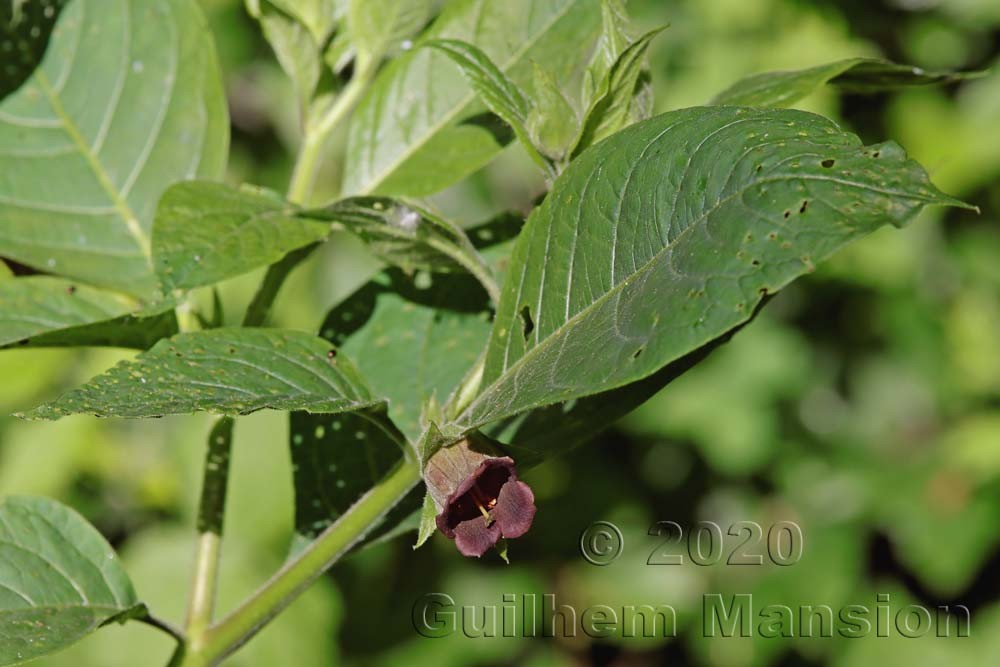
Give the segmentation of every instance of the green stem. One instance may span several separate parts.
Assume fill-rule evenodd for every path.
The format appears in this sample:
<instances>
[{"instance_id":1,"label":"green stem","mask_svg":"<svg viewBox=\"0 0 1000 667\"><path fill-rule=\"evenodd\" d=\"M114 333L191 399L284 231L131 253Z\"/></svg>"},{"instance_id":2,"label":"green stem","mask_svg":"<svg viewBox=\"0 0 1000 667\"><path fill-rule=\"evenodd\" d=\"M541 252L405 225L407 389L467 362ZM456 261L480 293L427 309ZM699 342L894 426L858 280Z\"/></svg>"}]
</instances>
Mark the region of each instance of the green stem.
<instances>
[{"instance_id":1,"label":"green stem","mask_svg":"<svg viewBox=\"0 0 1000 667\"><path fill-rule=\"evenodd\" d=\"M216 664L239 648L302 593L320 576L364 537L420 480L420 466L414 459L408 456L374 487L363 496L303 551L281 569L261 588L238 608L209 630L200 647L192 646L194 653L178 664L182 667L198 667Z\"/></svg>"},{"instance_id":2,"label":"green stem","mask_svg":"<svg viewBox=\"0 0 1000 667\"><path fill-rule=\"evenodd\" d=\"M303 139L293 170L287 196L290 201L297 203L304 203L311 197L318 171L322 150L328 137L321 137L307 131Z\"/></svg>"},{"instance_id":3,"label":"green stem","mask_svg":"<svg viewBox=\"0 0 1000 667\"><path fill-rule=\"evenodd\" d=\"M307 125L293 171L286 197L293 203L304 204L310 199L319 169L322 153L330 134L351 112L370 82L370 74L359 72L347 85L328 112L314 125ZM264 324L280 289L287 277L319 244L314 244L290 253L278 262L270 266L245 315L243 326L260 326Z\"/></svg>"},{"instance_id":4,"label":"green stem","mask_svg":"<svg viewBox=\"0 0 1000 667\"><path fill-rule=\"evenodd\" d=\"M295 267L307 258L320 245L316 243L291 251L282 259L268 267L267 271L245 314L243 322L243 327L255 327L262 326L266 321L279 291L287 277Z\"/></svg>"},{"instance_id":5,"label":"green stem","mask_svg":"<svg viewBox=\"0 0 1000 667\"><path fill-rule=\"evenodd\" d=\"M319 168L322 152L332 131L349 115L366 89L371 77L368 73L358 72L346 86L328 111L314 124L307 124L302 143L293 171L288 191L288 199L297 204L306 204L312 194Z\"/></svg>"},{"instance_id":6,"label":"green stem","mask_svg":"<svg viewBox=\"0 0 1000 667\"><path fill-rule=\"evenodd\" d=\"M196 316L194 305L189 295L184 301L176 306L175 311L175 315L177 320L179 332L187 332L196 331L202 328Z\"/></svg>"},{"instance_id":7,"label":"green stem","mask_svg":"<svg viewBox=\"0 0 1000 667\"><path fill-rule=\"evenodd\" d=\"M214 610L218 571L221 552L221 538L218 534L207 532L199 534L197 542L194 569L194 581L191 589L187 625L187 637L191 646L195 648L210 626Z\"/></svg>"},{"instance_id":8,"label":"green stem","mask_svg":"<svg viewBox=\"0 0 1000 667\"><path fill-rule=\"evenodd\" d=\"M196 548L193 580L188 610L186 633L191 647L196 648L211 624L215 604L225 505L227 491L234 419L224 416L216 422L209 435L198 519L198 538Z\"/></svg>"},{"instance_id":9,"label":"green stem","mask_svg":"<svg viewBox=\"0 0 1000 667\"><path fill-rule=\"evenodd\" d=\"M172 624L151 614L147 613L146 615L134 619L139 622L161 631L169 635L176 640L179 646L183 645L186 641L186 637L181 629L176 627Z\"/></svg>"}]
</instances>

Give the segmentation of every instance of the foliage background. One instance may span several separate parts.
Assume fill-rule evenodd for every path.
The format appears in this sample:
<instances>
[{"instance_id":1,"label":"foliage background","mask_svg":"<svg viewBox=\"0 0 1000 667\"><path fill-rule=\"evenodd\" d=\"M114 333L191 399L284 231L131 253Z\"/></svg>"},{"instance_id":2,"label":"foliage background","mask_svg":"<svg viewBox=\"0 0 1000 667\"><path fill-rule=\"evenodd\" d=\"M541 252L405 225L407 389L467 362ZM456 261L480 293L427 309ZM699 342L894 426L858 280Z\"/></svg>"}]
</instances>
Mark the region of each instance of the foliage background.
<instances>
[{"instance_id":1,"label":"foliage background","mask_svg":"<svg viewBox=\"0 0 1000 667\"><path fill-rule=\"evenodd\" d=\"M980 206L982 214L932 209L902 232L887 229L853 246L779 296L750 328L592 444L526 473L540 507L534 530L511 546L511 567L494 558L468 562L441 536L415 553L407 537L366 550L342 564L226 665L366 666L609 665L986 665L1000 658L1000 268L1000 6L995 0L710 0L631 0L630 9L643 28L670 22L651 55L658 110L698 104L745 73L803 67L853 55L881 55L929 68L994 68L991 75L956 86L857 99L823 90L801 106L833 116L870 143L893 137L926 166L941 189ZM82 417L30 425L0 417L0 493L49 494L82 511L118 547L142 597L164 616L180 618L186 599L199 471L208 421L200 416L127 423ZM420 594L445 591L462 604L499 604L503 593L550 593L580 609L593 604L671 603L682 616L677 640L419 639L410 626L410 608ZM875 593L890 593L894 604L965 604L974 611L969 639L751 640L701 638L700 599L709 593L749 592L763 602L874 606ZM239 0L205 0L223 61L234 127L230 178L284 189L297 137L294 95ZM291 536L292 490L285 415L267 413L239 420L224 554L222 610L256 587L283 561ZM718 522L796 520L805 531L805 556L791 568L649 567L644 562L658 542L645 531L657 519L690 525L701 518ZM328 308L366 279L378 265L353 240L335 240L294 275L278 304L279 325L314 331ZM17 350L0 354L0 414L8 414L83 381L127 355L117 351ZM520 148L512 147L491 167L433 199L437 206L460 221L472 222L515 202L527 210L542 186ZM172 642L142 625L105 629L65 653L36 662L47 667L164 664ZM580 530L600 519L618 522L626 536L626 554L612 567L594 568L578 556ZM247 303L260 274L225 283L227 302ZM331 166L320 185L340 178Z\"/></svg>"}]
</instances>

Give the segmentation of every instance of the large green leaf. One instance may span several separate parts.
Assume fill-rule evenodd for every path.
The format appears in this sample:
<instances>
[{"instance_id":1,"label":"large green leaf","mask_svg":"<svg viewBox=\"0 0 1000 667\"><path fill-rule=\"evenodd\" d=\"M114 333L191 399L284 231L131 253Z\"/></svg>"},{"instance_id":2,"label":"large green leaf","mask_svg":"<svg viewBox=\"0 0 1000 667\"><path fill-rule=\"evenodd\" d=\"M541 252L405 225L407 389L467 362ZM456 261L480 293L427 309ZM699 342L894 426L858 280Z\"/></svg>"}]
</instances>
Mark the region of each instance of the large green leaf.
<instances>
[{"instance_id":1,"label":"large green leaf","mask_svg":"<svg viewBox=\"0 0 1000 667\"><path fill-rule=\"evenodd\" d=\"M166 191L158 207L153 231L152 248L155 267L165 290L186 289L214 283L275 262L291 251L323 239L329 234L330 224L298 215L298 209L274 193L248 188L237 188L221 183L195 181L176 184Z\"/></svg>"},{"instance_id":2,"label":"large green leaf","mask_svg":"<svg viewBox=\"0 0 1000 667\"><path fill-rule=\"evenodd\" d=\"M42 64L29 81L0 104L0 254L41 270L149 298L158 288L150 259L150 235L156 203L167 186L177 180L196 177L217 178L223 174L228 142L228 120L214 49L208 27L195 0L75 0L61 13Z\"/></svg>"},{"instance_id":3,"label":"large green leaf","mask_svg":"<svg viewBox=\"0 0 1000 667\"><path fill-rule=\"evenodd\" d=\"M142 610L132 585L115 553L105 539L82 516L50 499L30 497L7 497L0 506L0 665L16 664L58 651L88 635L102 625L118 618L123 619Z\"/></svg>"},{"instance_id":4,"label":"large green leaf","mask_svg":"<svg viewBox=\"0 0 1000 667\"><path fill-rule=\"evenodd\" d=\"M515 248L487 353L481 393L456 421L455 430L465 430L545 405L623 387L704 346L747 320L765 295L776 291L848 242L886 224L901 225L927 204L963 205L931 186L924 170L893 143L864 148L858 139L822 117L797 111L712 107L676 111L633 126L587 151L562 175L541 207L534 211Z\"/></svg>"},{"instance_id":5,"label":"large green leaf","mask_svg":"<svg viewBox=\"0 0 1000 667\"><path fill-rule=\"evenodd\" d=\"M861 93L873 93L911 86L949 83L976 75L976 73L961 73L945 71L928 71L921 68L899 64L884 60L867 58L851 58L802 70L767 72L748 77L734 84L713 99L711 104L769 107L788 107L828 83L848 92Z\"/></svg>"},{"instance_id":6,"label":"large green leaf","mask_svg":"<svg viewBox=\"0 0 1000 667\"><path fill-rule=\"evenodd\" d=\"M343 190L348 194L369 193L424 195L451 184L487 163L502 147L488 131L475 125L458 125L461 120L475 113L474 96L466 82L452 75L455 69L444 54L426 49L415 48L387 65L352 117ZM544 63L558 80L571 79L583 55L590 49L600 24L598 0L512 0L504 3L490 0L458 0L448 6L425 34L426 38L458 39L476 45L518 85L531 83L532 61ZM398 172L405 169L420 176L416 183L399 177ZM442 151L449 141L461 140L461 150ZM455 127L464 127L458 135ZM417 162L419 169L407 163Z\"/></svg>"},{"instance_id":7,"label":"large green leaf","mask_svg":"<svg viewBox=\"0 0 1000 667\"><path fill-rule=\"evenodd\" d=\"M123 417L147 417L203 411L229 415L246 414L264 408L329 413L368 409L377 404L352 364L323 339L301 332L272 329L219 329L181 334L162 341L132 360L122 362L85 385L23 415L31 419L55 419L76 413Z\"/></svg>"},{"instance_id":8,"label":"large green leaf","mask_svg":"<svg viewBox=\"0 0 1000 667\"><path fill-rule=\"evenodd\" d=\"M0 53L3 53L3 67L0 67L0 100L16 90L28 79L43 57L53 28L59 13L68 0L34 0L30 2L3 0L0 4Z\"/></svg>"}]
</instances>

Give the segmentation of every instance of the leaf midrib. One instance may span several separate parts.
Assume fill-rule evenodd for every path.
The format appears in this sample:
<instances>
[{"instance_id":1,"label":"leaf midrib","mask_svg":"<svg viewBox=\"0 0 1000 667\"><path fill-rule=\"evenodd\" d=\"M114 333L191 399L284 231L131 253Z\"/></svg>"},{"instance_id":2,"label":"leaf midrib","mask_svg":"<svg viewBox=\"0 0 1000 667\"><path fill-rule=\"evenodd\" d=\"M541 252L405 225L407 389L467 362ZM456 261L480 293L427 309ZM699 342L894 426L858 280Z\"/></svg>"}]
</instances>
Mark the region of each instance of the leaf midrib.
<instances>
[{"instance_id":1,"label":"leaf midrib","mask_svg":"<svg viewBox=\"0 0 1000 667\"><path fill-rule=\"evenodd\" d=\"M370 194L386 181L390 176L415 154L429 143L430 139L452 123L461 113L476 97L475 92L470 90L439 122L429 127L420 141L413 144L396 159L385 168L363 188L359 191L360 195ZM580 0L573 0L566 3L564 9L554 14L552 18L543 25L532 39L525 41L524 45L512 54L510 58L499 68L506 74L531 49L540 42L542 37L557 23L563 19Z\"/></svg>"}]
</instances>

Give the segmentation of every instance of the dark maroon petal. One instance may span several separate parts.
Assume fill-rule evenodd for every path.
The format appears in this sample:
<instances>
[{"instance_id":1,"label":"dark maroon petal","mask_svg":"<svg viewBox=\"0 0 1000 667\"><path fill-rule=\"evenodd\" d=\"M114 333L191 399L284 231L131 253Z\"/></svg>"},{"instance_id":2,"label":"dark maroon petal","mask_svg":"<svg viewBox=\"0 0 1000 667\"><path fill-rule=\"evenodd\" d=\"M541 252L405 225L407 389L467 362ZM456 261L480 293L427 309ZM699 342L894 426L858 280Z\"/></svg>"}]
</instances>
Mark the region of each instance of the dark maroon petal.
<instances>
[{"instance_id":1,"label":"dark maroon petal","mask_svg":"<svg viewBox=\"0 0 1000 667\"><path fill-rule=\"evenodd\" d=\"M450 539L455 539L455 532L453 528L448 525L448 519L447 512L442 512L436 516L436 524L439 530Z\"/></svg>"},{"instance_id":2,"label":"dark maroon petal","mask_svg":"<svg viewBox=\"0 0 1000 667\"><path fill-rule=\"evenodd\" d=\"M490 513L505 538L516 538L525 534L531 527L536 510L533 493L528 485L520 481L510 481L504 485L499 494L497 504Z\"/></svg>"},{"instance_id":3,"label":"dark maroon petal","mask_svg":"<svg viewBox=\"0 0 1000 667\"><path fill-rule=\"evenodd\" d=\"M513 459L509 457L497 457L487 459L481 462L477 468L461 483L452 495L450 500L456 499L468 492L471 488L477 484L482 476L492 469L497 468L503 468L512 479L516 479L516 470Z\"/></svg>"},{"instance_id":4,"label":"dark maroon petal","mask_svg":"<svg viewBox=\"0 0 1000 667\"><path fill-rule=\"evenodd\" d=\"M462 522L454 528L455 541L457 548L463 555L468 556L480 557L495 545L501 536L501 528L495 520L488 528L484 516Z\"/></svg>"},{"instance_id":5,"label":"dark maroon petal","mask_svg":"<svg viewBox=\"0 0 1000 667\"><path fill-rule=\"evenodd\" d=\"M462 522L480 517L480 512L475 496L479 496L479 505L485 506L498 497L503 486L510 481L516 479L516 471L513 460L508 457L495 457L484 460L458 487L447 499L447 503L438 519L438 525L447 536L451 537L451 530Z\"/></svg>"}]
</instances>

